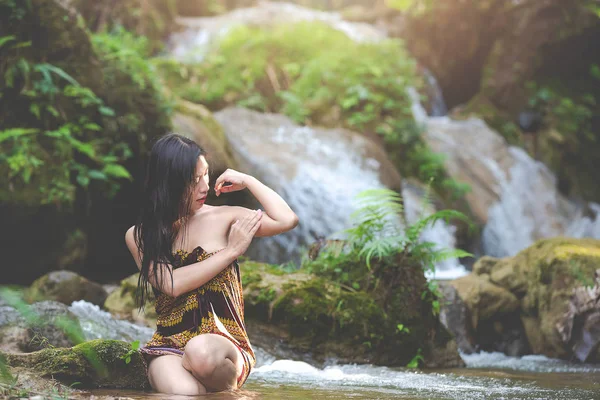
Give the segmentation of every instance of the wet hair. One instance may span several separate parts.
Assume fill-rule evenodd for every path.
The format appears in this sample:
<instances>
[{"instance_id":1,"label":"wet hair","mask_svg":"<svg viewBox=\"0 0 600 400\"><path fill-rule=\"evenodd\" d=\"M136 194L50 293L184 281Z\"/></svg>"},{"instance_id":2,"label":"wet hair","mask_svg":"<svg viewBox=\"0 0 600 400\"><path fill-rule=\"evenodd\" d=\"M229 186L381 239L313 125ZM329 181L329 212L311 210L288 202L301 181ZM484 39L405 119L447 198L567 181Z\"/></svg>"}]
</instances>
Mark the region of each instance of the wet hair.
<instances>
[{"instance_id":1,"label":"wet hair","mask_svg":"<svg viewBox=\"0 0 600 400\"><path fill-rule=\"evenodd\" d=\"M169 269L161 267L167 263L173 265L175 261L172 251L175 239L182 228L186 229L187 224L183 223L189 216L193 201L191 194L195 177L197 163L199 156L205 156L206 152L192 140L179 134L169 133L157 139L152 147L148 161L144 186L141 209L134 230L135 243L142 254L142 259L136 295L136 301L142 310L148 296L148 278L151 272L159 282L163 282L163 273ZM172 286L173 282L172 271L169 271ZM152 271L149 270L152 261Z\"/></svg>"}]
</instances>

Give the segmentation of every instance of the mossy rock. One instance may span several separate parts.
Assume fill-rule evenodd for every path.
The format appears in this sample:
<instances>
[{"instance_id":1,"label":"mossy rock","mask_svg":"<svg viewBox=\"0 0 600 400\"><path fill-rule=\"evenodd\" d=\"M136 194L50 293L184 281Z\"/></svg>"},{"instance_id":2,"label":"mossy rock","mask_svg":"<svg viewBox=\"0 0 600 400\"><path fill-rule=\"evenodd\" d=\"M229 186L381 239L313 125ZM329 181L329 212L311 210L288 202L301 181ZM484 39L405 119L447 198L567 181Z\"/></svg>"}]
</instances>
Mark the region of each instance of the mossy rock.
<instances>
[{"instance_id":1,"label":"mossy rock","mask_svg":"<svg viewBox=\"0 0 600 400\"><path fill-rule=\"evenodd\" d=\"M123 359L131 349L131 345L122 341L97 339L82 343L71 348L48 348L36 352L25 354L0 353L5 359L9 366L15 368L24 368L30 371L35 371L39 377L52 377L64 383L69 384L80 382L79 387L90 388L143 389L150 387L147 381L144 365L141 354L135 351L131 352L129 364Z\"/></svg>"},{"instance_id":2,"label":"mossy rock","mask_svg":"<svg viewBox=\"0 0 600 400\"><path fill-rule=\"evenodd\" d=\"M83 277L71 271L64 270L51 272L35 280L25 293L25 300L30 303L46 300L54 300L69 305L74 301L83 300L99 306L103 305L108 295L106 291L102 286Z\"/></svg>"},{"instance_id":3,"label":"mossy rock","mask_svg":"<svg viewBox=\"0 0 600 400\"><path fill-rule=\"evenodd\" d=\"M291 348L304 352L309 352L316 361L332 356L345 362L374 363L389 365L406 365L420 346L427 353L428 359L427 365L445 367L462 365L455 346L446 353L444 362L430 358L437 350L447 347L452 338L439 324L429 307L422 305L421 290L425 280L422 269L410 270L407 274L419 273L422 279L404 279L404 283L397 293L393 292L388 304L383 304L381 293L354 289L338 284L333 280L311 274L304 270L286 271L276 266L249 261L241 264L246 316L249 326L258 323L262 332L271 332L277 339L285 341ZM400 331L399 324L405 328Z\"/></svg>"},{"instance_id":4,"label":"mossy rock","mask_svg":"<svg viewBox=\"0 0 600 400\"><path fill-rule=\"evenodd\" d=\"M541 240L514 256L501 259L490 259L481 261L475 269L479 275L473 274L453 282L463 294L478 288L479 297L467 296L467 304L471 312L479 312L478 320L500 320L502 313L514 311L534 353L559 358L570 359L574 356L569 344L563 342L557 327L570 309L575 288L594 286L594 272L600 268L600 240L557 237ZM596 350L597 355L589 359L600 360L600 350ZM512 297L508 297L505 292L510 292ZM519 300L516 308L515 300ZM485 297L490 301L484 302Z\"/></svg>"},{"instance_id":5,"label":"mossy rock","mask_svg":"<svg viewBox=\"0 0 600 400\"><path fill-rule=\"evenodd\" d=\"M516 296L506 289L491 282L483 276L472 274L465 276L452 281L452 285L457 289L459 295L470 311L472 328L477 329L480 322L504 314L512 313L520 308L520 303Z\"/></svg>"},{"instance_id":6,"label":"mossy rock","mask_svg":"<svg viewBox=\"0 0 600 400\"><path fill-rule=\"evenodd\" d=\"M135 297L138 285L139 273L136 273L122 280L118 288L111 292L104 303L104 306L110 313L119 318L124 318L136 322L145 324L151 327L155 327L157 315L155 308L155 299L152 290L149 288L147 301L141 313L136 304Z\"/></svg>"}]
</instances>

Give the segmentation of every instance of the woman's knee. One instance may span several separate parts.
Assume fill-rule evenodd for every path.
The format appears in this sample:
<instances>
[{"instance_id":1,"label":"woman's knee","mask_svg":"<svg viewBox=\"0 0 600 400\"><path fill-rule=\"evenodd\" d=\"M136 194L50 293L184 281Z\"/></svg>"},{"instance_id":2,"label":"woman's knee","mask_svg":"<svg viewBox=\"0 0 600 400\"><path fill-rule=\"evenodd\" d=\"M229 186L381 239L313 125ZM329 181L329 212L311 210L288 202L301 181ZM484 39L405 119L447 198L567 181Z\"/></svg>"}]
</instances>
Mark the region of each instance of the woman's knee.
<instances>
[{"instance_id":1,"label":"woman's knee","mask_svg":"<svg viewBox=\"0 0 600 400\"><path fill-rule=\"evenodd\" d=\"M188 342L185 349L182 365L203 383L216 380L220 380L229 375L236 376L236 360L231 356L227 339L213 335L199 335Z\"/></svg>"},{"instance_id":2,"label":"woman's knee","mask_svg":"<svg viewBox=\"0 0 600 400\"><path fill-rule=\"evenodd\" d=\"M194 347L186 348L186 350L182 361L182 365L198 378L203 378L210 377L214 371L219 365L223 359L215 354L205 347Z\"/></svg>"}]
</instances>

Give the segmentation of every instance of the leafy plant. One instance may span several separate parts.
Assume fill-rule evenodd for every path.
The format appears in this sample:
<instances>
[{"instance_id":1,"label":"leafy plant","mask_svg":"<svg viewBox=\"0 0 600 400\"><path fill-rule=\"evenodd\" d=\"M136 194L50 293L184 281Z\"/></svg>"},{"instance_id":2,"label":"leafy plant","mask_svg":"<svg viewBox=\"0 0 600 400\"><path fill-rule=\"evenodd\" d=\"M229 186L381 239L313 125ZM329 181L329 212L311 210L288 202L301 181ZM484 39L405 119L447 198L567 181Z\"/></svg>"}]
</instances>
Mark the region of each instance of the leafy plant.
<instances>
[{"instance_id":1,"label":"leafy plant","mask_svg":"<svg viewBox=\"0 0 600 400\"><path fill-rule=\"evenodd\" d=\"M418 368L420 363L420 362L424 361L424 357L423 357L421 348L419 348L416 354L407 365L408 368Z\"/></svg>"},{"instance_id":2,"label":"leafy plant","mask_svg":"<svg viewBox=\"0 0 600 400\"><path fill-rule=\"evenodd\" d=\"M124 360L126 364L130 364L132 355L136 354L140 346L140 342L141 341L137 340L131 343L131 349L126 353L122 356L120 358Z\"/></svg>"},{"instance_id":3,"label":"leafy plant","mask_svg":"<svg viewBox=\"0 0 600 400\"><path fill-rule=\"evenodd\" d=\"M449 259L473 256L461 249L439 249L436 244L420 240L422 232L428 227L440 221L460 220L472 224L464 214L453 210L442 210L426 215L422 212L419 219L411 224L405 219L403 203L401 195L391 189L370 189L362 192L356 197L360 207L351 215L353 226L343 231L346 235L346 239L331 243L313 260L303 259L303 267L310 272L327 277L350 291L358 289L371 290L378 281L382 269L402 268L405 264L417 263L422 266L424 272L433 272L436 263ZM436 282L428 282L421 295L422 299L430 304L434 315L439 314L440 307L438 290ZM429 209L429 190L426 190L421 210ZM377 271L372 267L375 261L378 267Z\"/></svg>"}]
</instances>

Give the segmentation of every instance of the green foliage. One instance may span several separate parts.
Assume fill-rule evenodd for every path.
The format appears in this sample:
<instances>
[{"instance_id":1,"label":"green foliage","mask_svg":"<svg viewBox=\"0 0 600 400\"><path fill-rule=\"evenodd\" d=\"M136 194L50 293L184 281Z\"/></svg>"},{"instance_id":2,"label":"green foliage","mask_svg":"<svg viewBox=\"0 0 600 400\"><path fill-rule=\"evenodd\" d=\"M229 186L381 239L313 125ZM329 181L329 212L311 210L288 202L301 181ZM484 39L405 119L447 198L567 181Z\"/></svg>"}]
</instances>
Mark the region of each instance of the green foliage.
<instances>
[{"instance_id":1,"label":"green foliage","mask_svg":"<svg viewBox=\"0 0 600 400\"><path fill-rule=\"evenodd\" d=\"M61 33L60 38L73 41L65 44L69 51L69 57L47 57L46 52L56 50L47 48L59 38L58 32L48 31L49 43L42 42L27 29L22 29L38 18L50 18L42 22L49 28L57 15L37 15L44 12L59 13L64 11L58 6L43 6L37 3L4 1L0 5L0 74L3 78L0 82L0 172L7 182L1 199L33 204L54 204L60 207L71 207L79 190L89 191L93 188L107 198L113 197L124 182L132 179L128 165L134 149L140 152L146 137L155 132L164 133L170 124L168 120L169 104L163 101L153 72L145 58L148 54L146 39L137 38L121 29L95 36L91 45L84 30L77 28ZM71 24L75 21L64 15L64 23Z\"/></svg>"},{"instance_id":2,"label":"green foliage","mask_svg":"<svg viewBox=\"0 0 600 400\"><path fill-rule=\"evenodd\" d=\"M591 119L594 114L594 108L597 104L596 100L593 95L587 94L582 96L578 99L563 96L549 86L539 87L534 83L530 83L527 88L535 93L529 100L529 105L536 109L542 110L546 116L547 123L566 135L574 136L581 132L590 139L594 141L594 134L591 130Z\"/></svg>"},{"instance_id":3,"label":"green foliage","mask_svg":"<svg viewBox=\"0 0 600 400\"><path fill-rule=\"evenodd\" d=\"M421 234L428 227L439 221L459 220L469 222L466 216L459 212L451 210L438 211L428 215L423 213L417 221L411 224L406 221L401 196L392 189L372 189L361 192L357 197L359 207L351 216L354 226L345 230L346 240L330 241L313 260L304 259L302 266L304 270L322 277L346 293L367 293L377 301L377 308L385 313L383 321L365 330L360 340L365 348L371 350L387 346L411 346L414 350L421 346L429 333L423 328L438 317L440 309L440 294L435 281L426 282L424 272L433 270L436 263L451 258L472 256L467 252L456 249L439 249L432 243L421 241ZM426 190L422 210L430 209L429 190ZM423 358L418 352L410 363L416 367Z\"/></svg>"},{"instance_id":4,"label":"green foliage","mask_svg":"<svg viewBox=\"0 0 600 400\"><path fill-rule=\"evenodd\" d=\"M362 192L356 197L362 206L351 215L356 223L354 227L347 229L349 244L353 249L358 250L358 255L364 257L368 269L373 256L380 261L400 253L408 254L422 265L427 270L433 270L435 263L452 258L472 256L472 255L459 249L443 250L436 249L433 243L419 241L421 234L425 228L434 224L438 221L460 220L469 223L468 218L463 214L454 210L441 210L426 216L422 213L420 219L413 224L409 224L404 217L403 203L400 195L389 189L370 189ZM429 205L428 195L426 193L422 209L425 210ZM404 226L402 230L399 224L400 220Z\"/></svg>"},{"instance_id":5,"label":"green foliage","mask_svg":"<svg viewBox=\"0 0 600 400\"><path fill-rule=\"evenodd\" d=\"M538 139L541 159L557 173L559 181L559 186L569 194L575 194L587 199L596 201L600 200L600 194L597 183L597 172L600 167L600 158L596 157L600 149L600 145L598 117L600 110L599 93L593 91L594 84L590 84L590 80L600 80L600 68L594 64L590 68L590 76L586 77L587 83L578 89L564 87L561 82L552 82L542 85L532 82L527 85L531 94L529 105L543 116L544 130Z\"/></svg>"},{"instance_id":6,"label":"green foliage","mask_svg":"<svg viewBox=\"0 0 600 400\"><path fill-rule=\"evenodd\" d=\"M154 67L148 59L151 50L148 39L142 36L137 36L122 28L118 27L110 32L95 33L91 38L95 51L104 62L103 67L104 82L106 86L111 88L109 95L110 102L114 109L120 111L120 115L112 120L113 124L107 128L119 132L119 136L128 135L137 135L141 132L151 132L157 129L166 130L171 126L168 116L172 113L174 106L173 100L165 97L162 92L162 85L158 78ZM123 171L115 171L118 175Z\"/></svg>"},{"instance_id":7,"label":"green foliage","mask_svg":"<svg viewBox=\"0 0 600 400\"><path fill-rule=\"evenodd\" d=\"M419 348L416 355L413 358L407 365L408 368L418 368L420 363L420 362L424 361L424 357L423 357L421 348Z\"/></svg>"},{"instance_id":8,"label":"green foliage","mask_svg":"<svg viewBox=\"0 0 600 400\"><path fill-rule=\"evenodd\" d=\"M136 340L131 343L131 349L126 353L120 357L120 358L124 360L127 365L131 362L131 356L137 352L140 346L140 340Z\"/></svg>"},{"instance_id":9,"label":"green foliage","mask_svg":"<svg viewBox=\"0 0 600 400\"><path fill-rule=\"evenodd\" d=\"M149 49L154 52L160 50L164 47L163 42L176 25L174 20L177 14L176 6L177 0L123 0L118 2L103 0L96 0L91 2L87 0L72 0L72 3L82 15L89 29L94 32L101 32L110 31L121 26L139 36L147 37Z\"/></svg>"}]
</instances>

